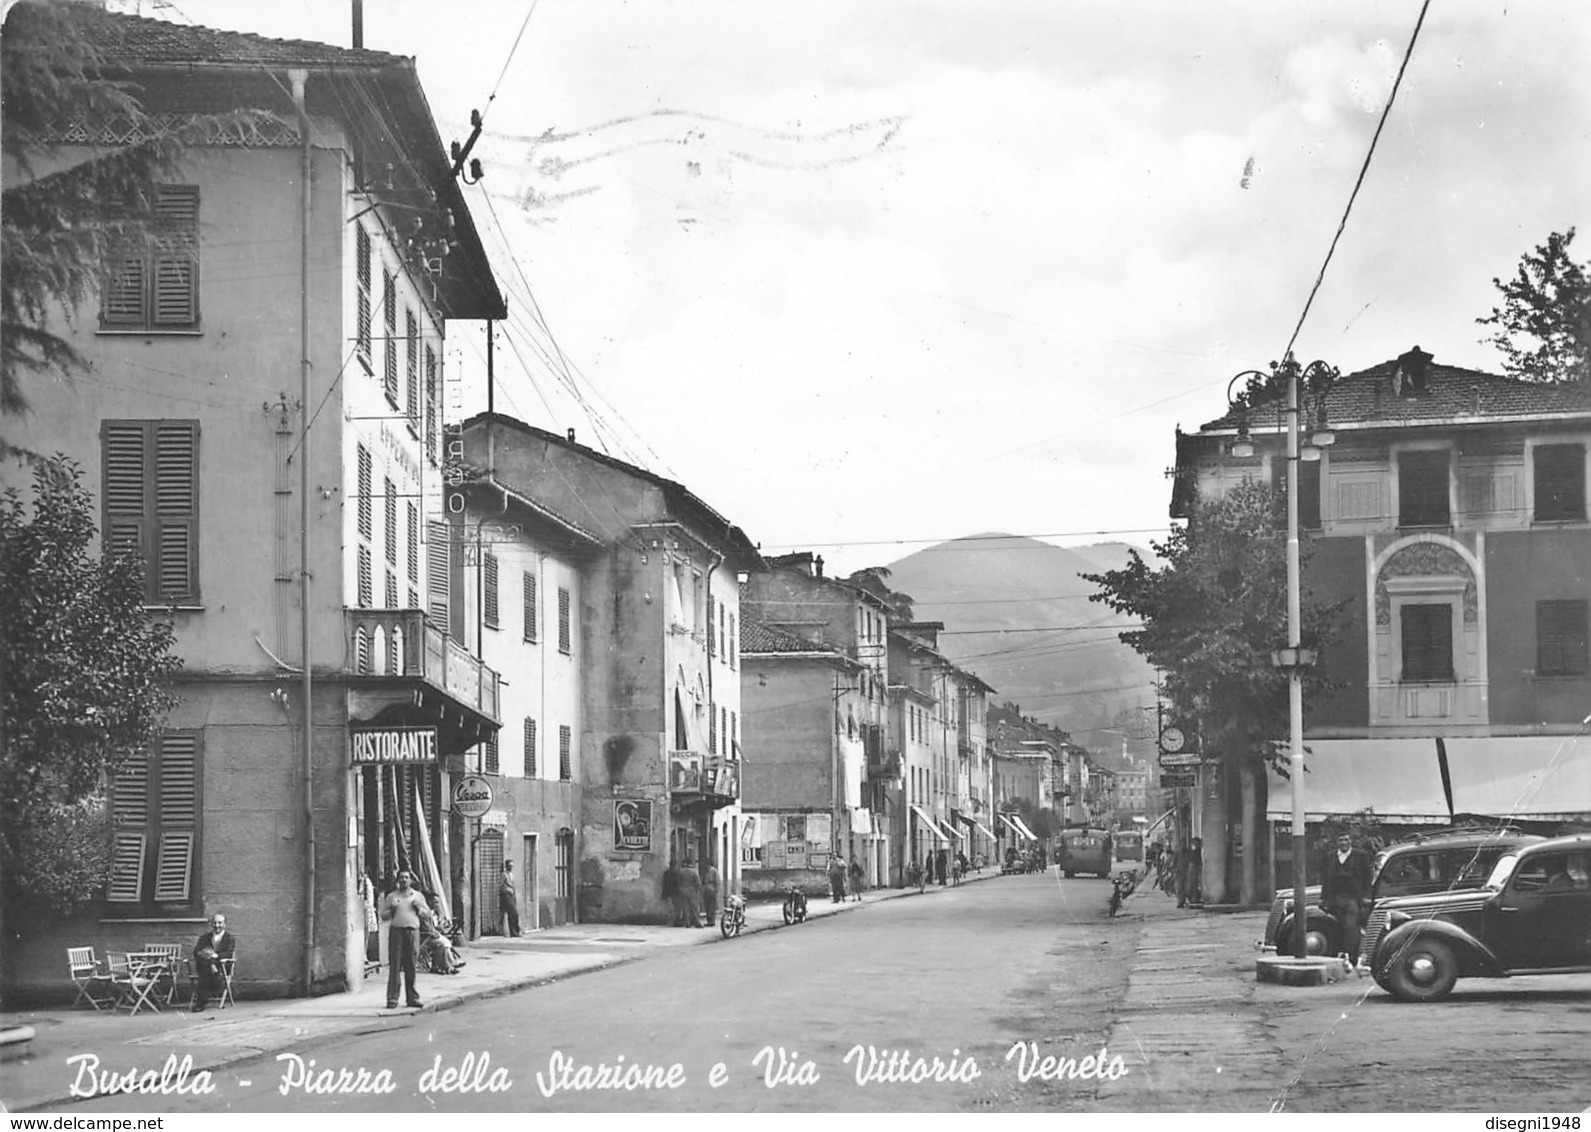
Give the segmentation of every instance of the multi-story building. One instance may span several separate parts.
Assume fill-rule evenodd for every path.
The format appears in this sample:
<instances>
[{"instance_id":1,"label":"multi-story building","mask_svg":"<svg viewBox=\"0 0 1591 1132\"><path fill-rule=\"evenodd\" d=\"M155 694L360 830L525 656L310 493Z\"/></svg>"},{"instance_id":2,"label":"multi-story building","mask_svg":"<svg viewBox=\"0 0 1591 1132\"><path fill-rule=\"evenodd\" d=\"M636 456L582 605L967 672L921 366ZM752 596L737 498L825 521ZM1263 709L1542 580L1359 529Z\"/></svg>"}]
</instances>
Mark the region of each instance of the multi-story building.
<instances>
[{"instance_id":1,"label":"multi-story building","mask_svg":"<svg viewBox=\"0 0 1591 1132\"><path fill-rule=\"evenodd\" d=\"M1591 818L1591 753L1577 740L1591 695L1590 584L1584 564L1591 553L1591 517L1587 513L1587 447L1591 442L1591 401L1580 387L1538 385L1438 363L1418 349L1335 381L1321 404L1305 396L1303 440L1310 441L1323 410L1335 442L1299 464L1299 520L1309 551L1303 583L1317 600L1345 602L1344 632L1320 657L1337 690L1308 697L1304 712L1307 775L1303 799L1309 820L1370 809L1383 821L1417 823L1473 814L1553 823ZM1172 516L1189 516L1195 502L1249 476L1285 484L1285 406L1279 394L1178 437ZM1272 779L1267 812L1279 822L1291 818L1291 783ZM1258 447L1249 458L1230 453L1242 425ZM1207 772L1198 797L1208 803L1217 788Z\"/></svg>"},{"instance_id":2,"label":"multi-story building","mask_svg":"<svg viewBox=\"0 0 1591 1132\"><path fill-rule=\"evenodd\" d=\"M764 563L742 531L681 485L577 443L572 430L563 437L498 414L481 414L463 423L457 441L462 465L596 537L602 547L581 560L578 577L566 572L569 631L569 678L579 680L579 712L559 734L560 777L567 758L570 779L579 785L573 863L577 917L586 922L667 922L672 913L662 896L662 874L669 864L716 863L726 888L737 887L744 823L740 815L742 726L739 593L742 583Z\"/></svg>"},{"instance_id":3,"label":"multi-story building","mask_svg":"<svg viewBox=\"0 0 1591 1132\"><path fill-rule=\"evenodd\" d=\"M498 673L456 641L436 611L452 548L427 525L442 512L443 341L447 320L502 318L505 309L410 57L269 39L104 12L84 25L108 64L135 81L146 109L177 131L209 113L266 110L248 126L189 144L177 172L154 188L158 219L153 239L115 249L95 308L75 312L70 339L89 364L73 384L30 387L33 413L8 426L16 443L73 457L103 509L102 550L144 560L148 605L175 620L181 697L153 748L123 764L110 785L114 866L103 904L81 921L30 924L8 967L22 978L57 976L60 942L137 950L150 938L194 939L210 911L223 911L246 945L236 968L240 995L304 994L357 986L378 946L366 931L367 911L397 868L414 868L444 906L452 899L447 813L462 754L499 729ZM48 173L132 142L117 120L60 122Z\"/></svg>"},{"instance_id":4,"label":"multi-story building","mask_svg":"<svg viewBox=\"0 0 1591 1132\"><path fill-rule=\"evenodd\" d=\"M776 881L768 844L806 841L814 850L795 850L806 864L793 865L787 852L783 869L819 869L830 852L861 861L867 885L885 883L891 875L890 844L891 818L885 802L887 787L898 778L901 760L887 756L888 604L870 585L824 576L822 557L803 552L767 559L768 570L751 576L740 597L748 624L757 623L756 636L743 633L743 656L757 661L755 681L749 666L743 675L744 725L749 746L760 756L748 769L742 808L759 816L752 855L768 870L762 879ZM828 707L818 702L815 682L829 681ZM801 826L799 838L788 836L789 816ZM827 651L836 655L813 665Z\"/></svg>"},{"instance_id":5,"label":"multi-story building","mask_svg":"<svg viewBox=\"0 0 1591 1132\"><path fill-rule=\"evenodd\" d=\"M585 579L599 561L606 544L594 533L483 472L456 462L450 468L447 515L432 544L452 546L446 610L437 610L468 650L500 674L502 729L466 755L460 770L484 778L491 805L476 817L454 812L448 832L457 917L472 936L498 934L504 925L498 899L505 861L517 863L517 898L522 932L574 921L576 869L586 769L576 757L584 731L583 673L592 649L581 616Z\"/></svg>"}]
</instances>

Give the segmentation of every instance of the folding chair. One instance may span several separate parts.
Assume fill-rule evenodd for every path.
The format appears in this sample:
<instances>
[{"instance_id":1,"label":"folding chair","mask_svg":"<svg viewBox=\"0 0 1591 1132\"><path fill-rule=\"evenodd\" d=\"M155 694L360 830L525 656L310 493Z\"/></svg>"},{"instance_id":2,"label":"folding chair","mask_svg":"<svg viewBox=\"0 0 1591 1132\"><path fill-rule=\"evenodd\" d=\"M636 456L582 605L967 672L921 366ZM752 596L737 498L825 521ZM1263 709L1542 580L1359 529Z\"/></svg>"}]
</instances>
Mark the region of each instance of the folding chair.
<instances>
[{"instance_id":1,"label":"folding chair","mask_svg":"<svg viewBox=\"0 0 1591 1132\"><path fill-rule=\"evenodd\" d=\"M130 1016L147 1007L159 1013L159 1005L152 997L159 985L161 974L161 957L140 952L109 952L108 957L111 981L118 991L117 1009L127 1009Z\"/></svg>"},{"instance_id":2,"label":"folding chair","mask_svg":"<svg viewBox=\"0 0 1591 1132\"><path fill-rule=\"evenodd\" d=\"M223 982L222 994L218 1000L218 1009L225 1008L228 1004L236 1005L233 996L233 981L236 959L235 955L222 958L218 960Z\"/></svg>"},{"instance_id":3,"label":"folding chair","mask_svg":"<svg viewBox=\"0 0 1591 1132\"><path fill-rule=\"evenodd\" d=\"M101 969L93 947L68 947L68 954L71 977L79 991L72 1007L86 1002L95 1010L108 1009L116 1004L116 998L109 974Z\"/></svg>"},{"instance_id":4,"label":"folding chair","mask_svg":"<svg viewBox=\"0 0 1591 1132\"><path fill-rule=\"evenodd\" d=\"M163 991L165 1004L169 1006L173 1004L177 995L179 972L187 964L183 944L169 943L146 944L145 953L161 955L164 961L159 980Z\"/></svg>"}]
</instances>

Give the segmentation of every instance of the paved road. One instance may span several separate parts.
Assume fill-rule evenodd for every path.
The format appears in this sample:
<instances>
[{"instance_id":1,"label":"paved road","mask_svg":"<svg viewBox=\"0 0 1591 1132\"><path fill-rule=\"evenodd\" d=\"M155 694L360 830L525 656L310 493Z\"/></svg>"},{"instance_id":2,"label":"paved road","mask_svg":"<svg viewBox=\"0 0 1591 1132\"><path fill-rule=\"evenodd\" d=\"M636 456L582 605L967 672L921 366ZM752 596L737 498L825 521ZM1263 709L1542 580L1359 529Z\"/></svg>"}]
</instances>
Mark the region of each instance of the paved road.
<instances>
[{"instance_id":1,"label":"paved road","mask_svg":"<svg viewBox=\"0 0 1591 1132\"><path fill-rule=\"evenodd\" d=\"M219 1068L208 1093L110 1097L71 1106L71 1111L837 1111L1443 1111L1560 1114L1583 1111L1591 1097L1591 976L1462 982L1450 1002L1400 1005L1363 979L1313 989L1256 984L1253 945L1264 918L1179 912L1161 894L1141 894L1116 921L1105 916L1108 885L1093 879L1062 880L1051 874L1002 878L918 898L882 901L839 916L704 947L663 948L643 960L438 1013L366 1019L360 1034L305 1032L293 1059L262 1058ZM418 1087L437 1068L468 1070L452 1089ZM1104 1045L1120 1072L1110 1080L1088 1061ZM348 1088L391 1086L386 1092L327 1093L344 1069ZM184 1049L151 1045L151 1067ZM914 1070L929 1077L913 1081L875 1079ZM652 1078L624 1089L626 1070ZM280 1092L287 1070L301 1083ZM621 1088L600 1079L603 1065Z\"/></svg>"},{"instance_id":2,"label":"paved road","mask_svg":"<svg viewBox=\"0 0 1591 1132\"><path fill-rule=\"evenodd\" d=\"M308 1042L297 1053L308 1076L348 1068L356 1088L359 1070L389 1070L394 1092L334 1095L278 1088L295 1061L261 1060L222 1068L209 1095L107 1098L74 1106L72 1111L119 1110L371 1111L433 1107L440 1111L704 1111L923 1110L983 1111L1019 1108L1091 1108L1098 1082L1091 1076L1061 1084L1020 1080L1010 1048L1030 1041L1039 1056L1096 1056L1124 993L1137 927L1104 918L1108 885L1039 874L969 885L924 899L889 900L837 917L711 947L670 949L645 960L438 1014L380 1020L379 1032ZM554 1065L656 1068L684 1079L676 1088L580 1088L590 1074L555 1072ZM421 1095L416 1088L427 1069L458 1066L475 1055L469 1090ZM932 1071L936 1057L938 1080L878 1081L875 1076ZM875 1078L859 1085L858 1070Z\"/></svg>"}]
</instances>

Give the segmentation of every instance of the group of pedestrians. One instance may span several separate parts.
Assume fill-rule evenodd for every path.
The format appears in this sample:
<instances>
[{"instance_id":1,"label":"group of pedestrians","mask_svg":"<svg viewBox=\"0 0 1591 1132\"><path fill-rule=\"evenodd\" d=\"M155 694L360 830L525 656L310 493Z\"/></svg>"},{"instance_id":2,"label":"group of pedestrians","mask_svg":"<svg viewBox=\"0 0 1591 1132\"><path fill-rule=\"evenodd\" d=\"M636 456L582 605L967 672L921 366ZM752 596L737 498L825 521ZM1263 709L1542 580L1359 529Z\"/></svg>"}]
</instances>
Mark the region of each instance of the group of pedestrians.
<instances>
[{"instance_id":1,"label":"group of pedestrians","mask_svg":"<svg viewBox=\"0 0 1591 1132\"><path fill-rule=\"evenodd\" d=\"M663 874L662 894L671 904L673 912L673 927L713 927L718 915L718 902L721 879L718 867L710 861L699 867L693 856L688 858L683 866L674 858Z\"/></svg>"},{"instance_id":2,"label":"group of pedestrians","mask_svg":"<svg viewBox=\"0 0 1591 1132\"><path fill-rule=\"evenodd\" d=\"M835 854L831 858L827 874L831 891L831 902L838 903L845 901L848 897L855 901L860 901L866 885L865 872L859 858L852 856L848 869L843 855Z\"/></svg>"}]
</instances>

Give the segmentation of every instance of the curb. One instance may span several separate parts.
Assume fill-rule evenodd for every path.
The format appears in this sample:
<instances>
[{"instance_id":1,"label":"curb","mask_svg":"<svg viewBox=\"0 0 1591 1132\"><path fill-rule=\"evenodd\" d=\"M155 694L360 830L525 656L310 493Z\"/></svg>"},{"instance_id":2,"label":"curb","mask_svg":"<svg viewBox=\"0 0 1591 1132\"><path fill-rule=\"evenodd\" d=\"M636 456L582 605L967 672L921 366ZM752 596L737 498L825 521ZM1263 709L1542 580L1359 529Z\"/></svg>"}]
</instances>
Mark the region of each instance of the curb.
<instances>
[{"instance_id":1,"label":"curb","mask_svg":"<svg viewBox=\"0 0 1591 1132\"><path fill-rule=\"evenodd\" d=\"M1321 986L1344 980L1350 975L1350 969L1343 959L1314 956L1301 959L1290 956L1262 956L1256 960L1256 978L1258 982L1293 987Z\"/></svg>"}]
</instances>

